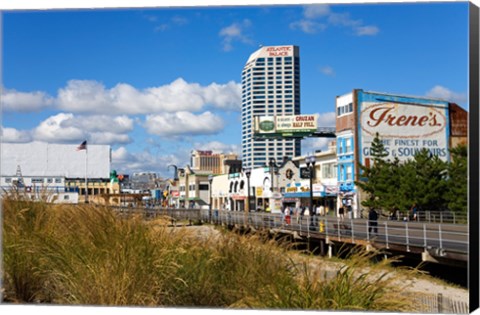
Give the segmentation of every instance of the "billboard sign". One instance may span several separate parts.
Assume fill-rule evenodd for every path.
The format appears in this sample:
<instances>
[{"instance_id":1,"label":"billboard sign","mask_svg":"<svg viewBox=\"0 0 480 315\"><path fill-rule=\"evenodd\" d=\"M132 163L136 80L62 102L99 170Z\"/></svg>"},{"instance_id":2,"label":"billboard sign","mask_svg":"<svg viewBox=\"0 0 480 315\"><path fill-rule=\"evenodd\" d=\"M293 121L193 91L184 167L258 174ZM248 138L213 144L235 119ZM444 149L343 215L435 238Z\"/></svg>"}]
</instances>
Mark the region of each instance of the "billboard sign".
<instances>
[{"instance_id":1,"label":"billboard sign","mask_svg":"<svg viewBox=\"0 0 480 315\"><path fill-rule=\"evenodd\" d=\"M317 131L317 115L291 115L287 116L256 116L254 122L254 131L256 135L266 136L301 137L313 133Z\"/></svg>"},{"instance_id":2,"label":"billboard sign","mask_svg":"<svg viewBox=\"0 0 480 315\"><path fill-rule=\"evenodd\" d=\"M388 154L387 159L393 160L396 156L400 161L412 159L416 153L425 148L443 160L448 160L448 133L448 102L419 99L392 97L384 95L363 95L359 99L359 128L360 162L365 165L365 158L371 157L370 151L372 142L377 132Z\"/></svg>"}]
</instances>

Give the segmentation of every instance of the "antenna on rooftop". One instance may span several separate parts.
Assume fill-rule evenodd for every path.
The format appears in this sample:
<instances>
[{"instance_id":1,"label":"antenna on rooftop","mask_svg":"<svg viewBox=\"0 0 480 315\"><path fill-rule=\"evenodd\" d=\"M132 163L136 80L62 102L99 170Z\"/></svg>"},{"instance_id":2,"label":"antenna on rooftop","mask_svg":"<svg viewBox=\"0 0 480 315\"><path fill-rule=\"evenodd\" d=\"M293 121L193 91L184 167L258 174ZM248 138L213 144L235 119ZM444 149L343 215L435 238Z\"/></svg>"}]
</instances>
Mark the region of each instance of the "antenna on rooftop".
<instances>
[{"instance_id":1,"label":"antenna on rooftop","mask_svg":"<svg viewBox=\"0 0 480 315\"><path fill-rule=\"evenodd\" d=\"M16 182L15 186L18 188L23 188L25 184L24 181L20 165L17 165L16 174Z\"/></svg>"}]
</instances>

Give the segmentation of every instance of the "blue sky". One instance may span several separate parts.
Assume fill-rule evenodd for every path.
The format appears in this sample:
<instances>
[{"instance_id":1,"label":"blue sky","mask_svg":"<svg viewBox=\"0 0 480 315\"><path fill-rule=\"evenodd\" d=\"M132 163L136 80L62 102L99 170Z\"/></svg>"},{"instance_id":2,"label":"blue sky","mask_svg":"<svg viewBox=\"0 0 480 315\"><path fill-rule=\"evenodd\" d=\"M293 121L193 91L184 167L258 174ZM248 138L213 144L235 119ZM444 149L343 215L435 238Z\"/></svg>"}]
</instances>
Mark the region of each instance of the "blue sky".
<instances>
[{"instance_id":1,"label":"blue sky","mask_svg":"<svg viewBox=\"0 0 480 315\"><path fill-rule=\"evenodd\" d=\"M90 144L107 144L112 146L112 169L122 172L152 171L168 176L167 164L184 165L189 163L189 151L196 149L240 153L241 133L240 119L241 99L240 75L248 56L262 45L299 45L301 61L301 114L318 113L320 126L334 126L335 96L351 92L355 87L370 91L433 97L455 102L468 110L468 3L420 3L281 5L236 7L220 7L56 10L2 11L2 142L46 141L53 143L79 144L86 138ZM322 138L302 141L303 153L324 147L326 143Z\"/></svg>"}]
</instances>

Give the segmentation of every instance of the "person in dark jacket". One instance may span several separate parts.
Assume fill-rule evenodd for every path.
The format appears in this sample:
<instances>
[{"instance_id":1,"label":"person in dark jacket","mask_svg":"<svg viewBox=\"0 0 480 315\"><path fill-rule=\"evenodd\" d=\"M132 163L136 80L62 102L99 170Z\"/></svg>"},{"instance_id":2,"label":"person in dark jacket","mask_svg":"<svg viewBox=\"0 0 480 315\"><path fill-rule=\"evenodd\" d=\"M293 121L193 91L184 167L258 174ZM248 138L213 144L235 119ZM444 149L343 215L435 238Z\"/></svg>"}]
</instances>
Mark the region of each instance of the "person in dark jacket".
<instances>
[{"instance_id":1,"label":"person in dark jacket","mask_svg":"<svg viewBox=\"0 0 480 315\"><path fill-rule=\"evenodd\" d=\"M378 233L378 214L375 210L374 208L370 208L368 216L368 225L369 223L368 232L370 237L372 232L373 230L373 234L377 235Z\"/></svg>"}]
</instances>

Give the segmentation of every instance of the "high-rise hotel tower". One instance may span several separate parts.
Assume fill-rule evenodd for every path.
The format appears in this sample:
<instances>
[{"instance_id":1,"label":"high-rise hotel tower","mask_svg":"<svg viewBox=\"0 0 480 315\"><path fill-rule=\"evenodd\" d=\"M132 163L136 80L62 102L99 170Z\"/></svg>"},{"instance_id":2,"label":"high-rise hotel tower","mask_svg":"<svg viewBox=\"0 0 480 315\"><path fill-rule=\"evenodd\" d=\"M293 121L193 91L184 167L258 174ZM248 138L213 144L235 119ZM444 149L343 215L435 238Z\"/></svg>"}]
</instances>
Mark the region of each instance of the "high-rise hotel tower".
<instances>
[{"instance_id":1,"label":"high-rise hotel tower","mask_svg":"<svg viewBox=\"0 0 480 315\"><path fill-rule=\"evenodd\" d=\"M300 114L300 72L299 47L292 45L288 46L273 46L263 47L251 54L242 72L242 162L244 168L253 168L268 165L271 158L275 159L277 163L281 162L285 156L292 158L301 154L301 144L300 139L254 139L254 116L283 116Z\"/></svg>"}]
</instances>

